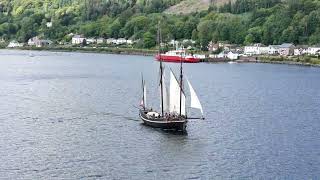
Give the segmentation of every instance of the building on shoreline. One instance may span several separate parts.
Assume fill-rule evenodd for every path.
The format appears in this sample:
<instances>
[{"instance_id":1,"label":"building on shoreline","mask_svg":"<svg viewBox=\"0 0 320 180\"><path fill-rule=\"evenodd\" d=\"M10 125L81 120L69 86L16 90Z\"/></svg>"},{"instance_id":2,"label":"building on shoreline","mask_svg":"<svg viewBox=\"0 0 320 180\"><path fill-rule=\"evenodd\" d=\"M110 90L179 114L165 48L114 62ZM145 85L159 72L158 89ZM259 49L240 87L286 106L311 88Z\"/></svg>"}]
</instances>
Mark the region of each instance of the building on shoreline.
<instances>
[{"instance_id":1,"label":"building on shoreline","mask_svg":"<svg viewBox=\"0 0 320 180\"><path fill-rule=\"evenodd\" d=\"M7 47L10 48L23 47L24 45L24 43L20 43L15 40L14 40L10 42Z\"/></svg>"},{"instance_id":2,"label":"building on shoreline","mask_svg":"<svg viewBox=\"0 0 320 180\"><path fill-rule=\"evenodd\" d=\"M85 41L86 41L86 38L82 35L74 35L72 38L72 44L76 45L81 44Z\"/></svg>"},{"instance_id":3,"label":"building on shoreline","mask_svg":"<svg viewBox=\"0 0 320 180\"><path fill-rule=\"evenodd\" d=\"M300 45L298 45L294 50L294 54L292 55L296 56L300 56L303 55L308 54L308 46Z\"/></svg>"},{"instance_id":4,"label":"building on shoreline","mask_svg":"<svg viewBox=\"0 0 320 180\"><path fill-rule=\"evenodd\" d=\"M237 51L231 50L232 51L225 50L227 51L223 51L218 54L213 54L209 55L209 58L216 59L224 59L235 60L239 59L240 55Z\"/></svg>"},{"instance_id":5,"label":"building on shoreline","mask_svg":"<svg viewBox=\"0 0 320 180\"><path fill-rule=\"evenodd\" d=\"M97 44L101 44L105 43L105 39L103 38L98 38L97 40Z\"/></svg>"},{"instance_id":6,"label":"building on shoreline","mask_svg":"<svg viewBox=\"0 0 320 180\"><path fill-rule=\"evenodd\" d=\"M284 43L280 45L273 45L265 46L262 44L256 44L249 46L245 46L244 49L244 54L247 55L251 56L256 55L274 55L289 56L294 55L295 46L293 44L289 43Z\"/></svg>"},{"instance_id":7,"label":"building on shoreline","mask_svg":"<svg viewBox=\"0 0 320 180\"><path fill-rule=\"evenodd\" d=\"M27 43L29 46L35 46L37 41L39 41L39 40L38 36L36 36L34 37L29 39Z\"/></svg>"},{"instance_id":8,"label":"building on shoreline","mask_svg":"<svg viewBox=\"0 0 320 180\"><path fill-rule=\"evenodd\" d=\"M289 56L294 55L294 51L295 47L293 44L289 43L284 43L278 46L278 51L281 56Z\"/></svg>"},{"instance_id":9,"label":"building on shoreline","mask_svg":"<svg viewBox=\"0 0 320 180\"><path fill-rule=\"evenodd\" d=\"M30 46L43 47L52 45L54 43L50 40L47 40L41 39L37 36L34 37L29 39L27 43L29 47Z\"/></svg>"},{"instance_id":10,"label":"building on shoreline","mask_svg":"<svg viewBox=\"0 0 320 180\"><path fill-rule=\"evenodd\" d=\"M280 45L270 45L267 47L261 44L256 44L249 46L245 46L244 49L244 54L249 56L262 55L273 55L288 56L292 56L311 55L320 55L320 46L315 46L309 47L305 45L299 45L295 46L294 44L290 43L284 43Z\"/></svg>"},{"instance_id":11,"label":"building on shoreline","mask_svg":"<svg viewBox=\"0 0 320 180\"><path fill-rule=\"evenodd\" d=\"M313 46L315 47L310 47L307 49L307 53L310 55L320 55L320 47L318 46L319 47Z\"/></svg>"},{"instance_id":12,"label":"building on shoreline","mask_svg":"<svg viewBox=\"0 0 320 180\"><path fill-rule=\"evenodd\" d=\"M262 44L258 43L250 46L245 46L244 49L244 54L247 55L251 56L254 55L268 54L269 49L270 48L265 46Z\"/></svg>"},{"instance_id":13,"label":"building on shoreline","mask_svg":"<svg viewBox=\"0 0 320 180\"><path fill-rule=\"evenodd\" d=\"M87 38L86 41L87 44L96 44L97 42L98 41L94 38Z\"/></svg>"},{"instance_id":14,"label":"building on shoreline","mask_svg":"<svg viewBox=\"0 0 320 180\"><path fill-rule=\"evenodd\" d=\"M119 45L126 44L127 42L128 41L124 38L119 38L118 40L117 38L116 44Z\"/></svg>"},{"instance_id":15,"label":"building on shoreline","mask_svg":"<svg viewBox=\"0 0 320 180\"><path fill-rule=\"evenodd\" d=\"M268 55L275 55L279 54L279 49L278 45L269 45L268 48L269 46L268 51Z\"/></svg>"}]
</instances>

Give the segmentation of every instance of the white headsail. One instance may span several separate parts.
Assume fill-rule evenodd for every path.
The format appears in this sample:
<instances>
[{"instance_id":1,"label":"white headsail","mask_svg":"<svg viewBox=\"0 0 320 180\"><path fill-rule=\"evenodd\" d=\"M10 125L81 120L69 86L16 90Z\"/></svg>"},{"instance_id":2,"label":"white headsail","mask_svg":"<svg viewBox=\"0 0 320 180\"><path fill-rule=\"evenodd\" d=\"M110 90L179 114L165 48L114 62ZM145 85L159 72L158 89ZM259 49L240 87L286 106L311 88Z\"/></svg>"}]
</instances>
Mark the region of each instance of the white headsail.
<instances>
[{"instance_id":1,"label":"white headsail","mask_svg":"<svg viewBox=\"0 0 320 180\"><path fill-rule=\"evenodd\" d=\"M188 79L187 78L187 82L189 87L191 99L191 103L190 107L195 108L200 110L203 116L203 111L202 106L196 93Z\"/></svg>"},{"instance_id":2,"label":"white headsail","mask_svg":"<svg viewBox=\"0 0 320 180\"><path fill-rule=\"evenodd\" d=\"M162 93L163 97L162 96L163 100L163 106L164 106L163 108L164 112L168 112L169 110L169 99L168 94L169 96L168 90L166 86L165 79L165 74L163 71L162 80L162 91L163 95ZM159 86L160 93L160 99L161 101L161 84L159 85L160 87ZM161 109L162 104L160 100L160 107Z\"/></svg>"},{"instance_id":3,"label":"white headsail","mask_svg":"<svg viewBox=\"0 0 320 180\"><path fill-rule=\"evenodd\" d=\"M181 108L182 106L181 111L181 115L186 115L186 97L182 91L181 99L182 97L181 102Z\"/></svg>"},{"instance_id":4,"label":"white headsail","mask_svg":"<svg viewBox=\"0 0 320 180\"><path fill-rule=\"evenodd\" d=\"M169 105L169 110L171 113L175 113L179 114L180 112L180 90L181 92L180 86L175 76L171 70L170 73L170 88ZM185 100L186 102L186 98L184 94L185 93L182 93L181 104L181 115L186 115L186 105Z\"/></svg>"}]
</instances>

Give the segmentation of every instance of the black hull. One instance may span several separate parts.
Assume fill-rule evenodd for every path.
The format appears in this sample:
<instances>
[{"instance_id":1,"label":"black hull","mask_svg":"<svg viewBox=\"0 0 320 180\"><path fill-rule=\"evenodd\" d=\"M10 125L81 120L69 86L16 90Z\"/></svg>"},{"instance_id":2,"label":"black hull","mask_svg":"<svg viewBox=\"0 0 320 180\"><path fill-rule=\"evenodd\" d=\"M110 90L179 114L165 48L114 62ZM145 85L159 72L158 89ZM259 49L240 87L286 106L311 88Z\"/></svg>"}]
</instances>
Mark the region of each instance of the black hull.
<instances>
[{"instance_id":1,"label":"black hull","mask_svg":"<svg viewBox=\"0 0 320 180\"><path fill-rule=\"evenodd\" d=\"M140 117L144 123L144 124L152 127L157 128L168 130L172 130L181 131L185 132L186 130L187 123L187 119L183 118L170 119L166 119L162 117L158 118L153 118L147 117L146 113L149 111L140 110Z\"/></svg>"}]
</instances>

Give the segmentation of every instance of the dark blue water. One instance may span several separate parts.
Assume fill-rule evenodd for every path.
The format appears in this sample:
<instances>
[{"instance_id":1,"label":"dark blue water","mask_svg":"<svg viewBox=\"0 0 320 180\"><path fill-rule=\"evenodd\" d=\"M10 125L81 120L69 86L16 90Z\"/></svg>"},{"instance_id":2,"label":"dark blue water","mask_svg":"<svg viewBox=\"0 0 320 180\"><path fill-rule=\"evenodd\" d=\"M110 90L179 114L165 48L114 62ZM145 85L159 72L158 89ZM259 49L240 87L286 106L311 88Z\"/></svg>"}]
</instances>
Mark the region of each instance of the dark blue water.
<instances>
[{"instance_id":1,"label":"dark blue water","mask_svg":"<svg viewBox=\"0 0 320 180\"><path fill-rule=\"evenodd\" d=\"M158 63L151 57L91 54L16 51L0 50L0 179L217 179L320 179L320 68L262 64L186 64L184 69L197 92L204 108L206 121L189 121L186 135L179 135L157 130L141 125L135 105L139 104L141 75L143 72L148 84L148 96L154 96L150 103L154 108L158 107L157 95ZM169 64L166 68L177 70L176 64ZM190 111L195 115L200 112Z\"/></svg>"}]
</instances>

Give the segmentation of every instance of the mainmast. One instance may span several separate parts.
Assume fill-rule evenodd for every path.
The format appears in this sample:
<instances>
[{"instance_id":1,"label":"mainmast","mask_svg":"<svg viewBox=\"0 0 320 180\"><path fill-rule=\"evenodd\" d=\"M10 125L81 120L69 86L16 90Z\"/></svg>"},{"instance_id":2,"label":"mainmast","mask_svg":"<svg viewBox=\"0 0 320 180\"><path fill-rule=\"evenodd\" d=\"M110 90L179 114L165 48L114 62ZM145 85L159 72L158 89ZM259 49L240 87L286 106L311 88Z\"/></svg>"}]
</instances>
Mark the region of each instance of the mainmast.
<instances>
[{"instance_id":1,"label":"mainmast","mask_svg":"<svg viewBox=\"0 0 320 180\"><path fill-rule=\"evenodd\" d=\"M164 109L163 94L163 69L161 55L161 46L162 42L161 37L161 31L160 22L159 20L158 27L158 38L159 48L158 52L160 63L160 87L161 91L160 89L161 93L161 111L163 117L164 115Z\"/></svg>"},{"instance_id":2,"label":"mainmast","mask_svg":"<svg viewBox=\"0 0 320 180\"><path fill-rule=\"evenodd\" d=\"M145 109L145 90L144 86L145 88L145 83L143 77L143 76L141 73L142 79L142 93L143 91L142 96L142 101L141 106L142 104L144 111Z\"/></svg>"},{"instance_id":3,"label":"mainmast","mask_svg":"<svg viewBox=\"0 0 320 180\"><path fill-rule=\"evenodd\" d=\"M183 59L182 55L182 51L181 50L180 65L180 118L182 114L182 91L183 89L182 90L183 80L183 74L182 63Z\"/></svg>"}]
</instances>

